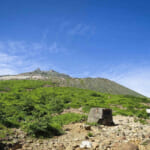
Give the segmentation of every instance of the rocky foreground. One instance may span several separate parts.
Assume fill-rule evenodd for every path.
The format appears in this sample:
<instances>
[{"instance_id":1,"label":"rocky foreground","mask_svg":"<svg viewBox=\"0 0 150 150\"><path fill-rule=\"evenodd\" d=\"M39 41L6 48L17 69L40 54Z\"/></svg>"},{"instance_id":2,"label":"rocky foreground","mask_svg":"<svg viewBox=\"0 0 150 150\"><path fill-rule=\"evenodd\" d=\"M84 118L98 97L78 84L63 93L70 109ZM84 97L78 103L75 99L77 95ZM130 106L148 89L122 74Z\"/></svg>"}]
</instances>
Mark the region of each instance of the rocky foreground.
<instances>
[{"instance_id":1,"label":"rocky foreground","mask_svg":"<svg viewBox=\"0 0 150 150\"><path fill-rule=\"evenodd\" d=\"M61 136L55 137L51 139L31 139L26 136L22 131L15 129L14 130L14 135L5 139L1 139L1 143L0 148L4 148L6 150L61 150L83 150L87 149L92 150L150 150L150 124L143 125L138 122L135 122L135 120L133 117L115 116L114 119L116 126L102 126L104 125L97 126L93 126L87 125L84 123L77 123L71 124L64 126L65 134Z\"/></svg>"}]
</instances>

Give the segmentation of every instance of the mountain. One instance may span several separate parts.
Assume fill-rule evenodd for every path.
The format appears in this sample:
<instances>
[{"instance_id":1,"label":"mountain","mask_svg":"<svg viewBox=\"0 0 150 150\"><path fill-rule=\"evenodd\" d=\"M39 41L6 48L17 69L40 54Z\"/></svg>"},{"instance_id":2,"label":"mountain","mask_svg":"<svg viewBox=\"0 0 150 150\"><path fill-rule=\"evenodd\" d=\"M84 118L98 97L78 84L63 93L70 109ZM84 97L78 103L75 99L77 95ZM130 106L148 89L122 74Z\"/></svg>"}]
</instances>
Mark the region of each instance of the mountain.
<instances>
[{"instance_id":1,"label":"mountain","mask_svg":"<svg viewBox=\"0 0 150 150\"><path fill-rule=\"evenodd\" d=\"M68 78L72 78L70 76L62 73L59 73L53 70L47 71L43 71L39 69L41 68L38 68L32 72L29 72L20 74L20 75L31 76L42 76L47 78L47 77L51 78L49 77L55 77Z\"/></svg>"},{"instance_id":2,"label":"mountain","mask_svg":"<svg viewBox=\"0 0 150 150\"><path fill-rule=\"evenodd\" d=\"M59 86L71 87L75 87L83 89L87 89L97 91L99 92L112 94L119 95L130 95L140 97L144 97L143 95L136 92L115 82L104 78L72 78L71 76L61 73L57 72L53 70L47 71L41 71L39 68L32 72L23 73L15 76L2 76L1 75L0 80L19 79L31 79L50 80L55 83Z\"/></svg>"}]
</instances>

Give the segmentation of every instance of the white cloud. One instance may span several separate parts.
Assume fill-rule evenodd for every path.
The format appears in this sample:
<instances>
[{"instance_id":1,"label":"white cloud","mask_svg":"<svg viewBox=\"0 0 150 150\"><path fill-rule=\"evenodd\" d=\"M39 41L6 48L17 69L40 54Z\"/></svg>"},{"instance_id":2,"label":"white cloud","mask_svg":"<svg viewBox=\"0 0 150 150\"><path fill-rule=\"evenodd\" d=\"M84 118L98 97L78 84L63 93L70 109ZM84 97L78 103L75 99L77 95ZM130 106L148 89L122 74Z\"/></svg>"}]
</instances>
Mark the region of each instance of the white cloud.
<instances>
[{"instance_id":1,"label":"white cloud","mask_svg":"<svg viewBox=\"0 0 150 150\"><path fill-rule=\"evenodd\" d=\"M62 47L56 42L49 44L42 42L34 42L16 41L0 41L0 75L9 74L14 74L22 72L30 71L35 69L36 68L41 67L42 69L46 69L52 65L48 65L49 62L48 61L45 65L44 62L41 60L45 59L45 55L42 54L44 54L48 55L51 54L66 53L67 49Z\"/></svg>"},{"instance_id":2,"label":"white cloud","mask_svg":"<svg viewBox=\"0 0 150 150\"><path fill-rule=\"evenodd\" d=\"M21 41L9 41L5 43L7 45L4 47L7 47L9 51L14 52L14 53L19 51L24 52L28 47L28 46L25 42Z\"/></svg>"},{"instance_id":3,"label":"white cloud","mask_svg":"<svg viewBox=\"0 0 150 150\"><path fill-rule=\"evenodd\" d=\"M0 68L0 75L14 75L18 73L14 70L11 69L13 68Z\"/></svg>"},{"instance_id":4,"label":"white cloud","mask_svg":"<svg viewBox=\"0 0 150 150\"><path fill-rule=\"evenodd\" d=\"M0 53L0 63L7 63L12 62L15 58L16 60L16 56L9 56L9 55L4 53Z\"/></svg>"},{"instance_id":5,"label":"white cloud","mask_svg":"<svg viewBox=\"0 0 150 150\"><path fill-rule=\"evenodd\" d=\"M44 52L49 53L60 53L64 52L64 49L66 52L66 49L61 46L56 42L54 42L50 44L49 44L42 42L33 42L17 41L8 41L6 42L0 41L0 52L8 52L10 54L21 54L23 53L29 55L27 56L32 55L34 55L39 54Z\"/></svg>"},{"instance_id":6,"label":"white cloud","mask_svg":"<svg viewBox=\"0 0 150 150\"><path fill-rule=\"evenodd\" d=\"M36 61L34 61L30 60L23 56L20 56L10 55L6 53L1 53L0 51L0 75L11 75L18 74L18 73L30 71L35 69L36 68L40 67L42 68L44 67L42 63L43 62L39 63Z\"/></svg>"},{"instance_id":7,"label":"white cloud","mask_svg":"<svg viewBox=\"0 0 150 150\"><path fill-rule=\"evenodd\" d=\"M57 45L59 44L55 42L50 46L48 47L48 51L51 53L66 52L67 50L67 49L62 47L59 45Z\"/></svg>"},{"instance_id":8,"label":"white cloud","mask_svg":"<svg viewBox=\"0 0 150 150\"><path fill-rule=\"evenodd\" d=\"M11 74L16 74L17 73L14 68L14 65L12 65L16 62L14 61L18 58L15 56L11 56L5 53L0 53L0 75Z\"/></svg>"},{"instance_id":9,"label":"white cloud","mask_svg":"<svg viewBox=\"0 0 150 150\"><path fill-rule=\"evenodd\" d=\"M150 79L149 81L150 73L149 68L143 68L145 69L136 70L132 70L128 73L124 73L120 78L116 79L114 77L114 81L115 80L121 84L126 86L140 93L141 93L146 96L150 97Z\"/></svg>"},{"instance_id":10,"label":"white cloud","mask_svg":"<svg viewBox=\"0 0 150 150\"><path fill-rule=\"evenodd\" d=\"M78 24L73 27L71 28L73 29L69 29L68 33L72 35L83 35L89 33L91 33L92 29L89 25L82 24Z\"/></svg>"}]
</instances>

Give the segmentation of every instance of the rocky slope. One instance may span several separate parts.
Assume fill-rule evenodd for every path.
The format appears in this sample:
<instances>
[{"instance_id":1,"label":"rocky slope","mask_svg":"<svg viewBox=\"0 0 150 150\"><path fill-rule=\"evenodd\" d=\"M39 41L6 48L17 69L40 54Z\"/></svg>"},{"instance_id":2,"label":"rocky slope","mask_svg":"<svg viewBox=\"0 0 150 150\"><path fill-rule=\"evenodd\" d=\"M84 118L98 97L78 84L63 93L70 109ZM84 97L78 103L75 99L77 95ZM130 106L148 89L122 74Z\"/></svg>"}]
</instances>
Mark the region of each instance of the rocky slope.
<instances>
[{"instance_id":1,"label":"rocky slope","mask_svg":"<svg viewBox=\"0 0 150 150\"><path fill-rule=\"evenodd\" d=\"M4 140L1 144L2 146L2 143L8 146L4 149L8 149L11 147L12 150L87 150L85 149L94 150L150 150L150 124L146 124L144 125L138 122L135 122L135 118L131 117L119 116L115 116L114 119L115 124L116 122L116 126L105 126L101 125L97 126L93 126L87 125L83 122L79 123L74 123L67 125L64 126L65 134L61 136L55 137L51 139L35 139L27 138L25 134L21 131L16 129L14 129L14 136ZM88 143L88 148L85 148L87 143Z\"/></svg>"}]
</instances>

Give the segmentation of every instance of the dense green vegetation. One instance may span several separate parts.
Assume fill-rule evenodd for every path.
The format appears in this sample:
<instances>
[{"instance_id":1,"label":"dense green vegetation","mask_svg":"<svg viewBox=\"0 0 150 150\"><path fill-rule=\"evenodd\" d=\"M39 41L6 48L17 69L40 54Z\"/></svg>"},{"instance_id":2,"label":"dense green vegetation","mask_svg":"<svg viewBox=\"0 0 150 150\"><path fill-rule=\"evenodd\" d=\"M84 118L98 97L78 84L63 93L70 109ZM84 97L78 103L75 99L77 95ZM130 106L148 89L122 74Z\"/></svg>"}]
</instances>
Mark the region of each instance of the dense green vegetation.
<instances>
[{"instance_id":1,"label":"dense green vegetation","mask_svg":"<svg viewBox=\"0 0 150 150\"><path fill-rule=\"evenodd\" d=\"M7 128L21 128L27 132L30 135L37 137L51 137L55 135L59 135L63 133L62 128L63 125L73 122L77 122L82 120L86 120L86 116L81 114L70 113L62 114L60 113L65 109L74 108L78 108L82 107L84 112L88 112L91 107L99 107L112 108L114 115L118 114L125 115L136 116L142 118L147 118L148 116L145 111L146 107L147 109L146 103L150 103L150 102L147 98L135 97L133 96L113 95L87 90L69 87L56 87L56 85L50 81L30 80L11 80L7 81L0 81L0 134L2 129Z\"/></svg>"}]
</instances>

